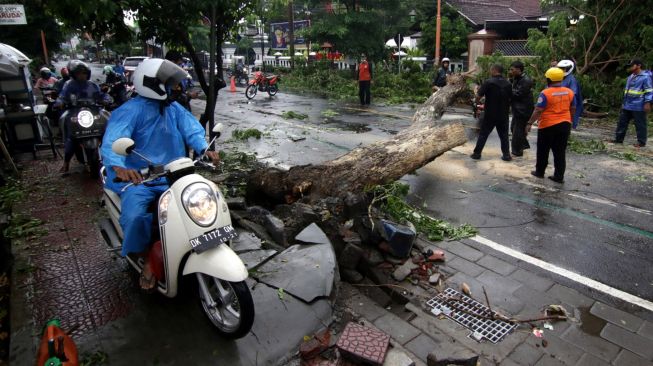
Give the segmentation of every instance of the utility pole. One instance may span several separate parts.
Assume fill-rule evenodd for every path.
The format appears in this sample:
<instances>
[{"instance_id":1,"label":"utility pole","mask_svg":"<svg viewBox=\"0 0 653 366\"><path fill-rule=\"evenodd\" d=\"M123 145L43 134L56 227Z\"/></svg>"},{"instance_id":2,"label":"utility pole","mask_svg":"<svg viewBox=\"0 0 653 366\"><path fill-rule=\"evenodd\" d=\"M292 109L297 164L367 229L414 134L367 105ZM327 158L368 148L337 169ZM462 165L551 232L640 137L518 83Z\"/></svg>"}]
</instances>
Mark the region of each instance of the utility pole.
<instances>
[{"instance_id":1,"label":"utility pole","mask_svg":"<svg viewBox=\"0 0 653 366\"><path fill-rule=\"evenodd\" d=\"M441 26L441 0L437 0L437 4L436 27L435 54L434 65L434 69L439 65L440 57L440 48Z\"/></svg>"},{"instance_id":2,"label":"utility pole","mask_svg":"<svg viewBox=\"0 0 653 366\"><path fill-rule=\"evenodd\" d=\"M40 33L41 35L41 39L43 52L45 64L48 65L49 65L49 59L48 54L45 37L45 34L43 30L42 29Z\"/></svg>"},{"instance_id":3,"label":"utility pole","mask_svg":"<svg viewBox=\"0 0 653 366\"><path fill-rule=\"evenodd\" d=\"M294 69L294 55L295 51L294 44L294 17L293 4L293 0L289 0L288 2L289 6L288 13L289 11L289 45L290 61L290 65L291 69Z\"/></svg>"}]
</instances>

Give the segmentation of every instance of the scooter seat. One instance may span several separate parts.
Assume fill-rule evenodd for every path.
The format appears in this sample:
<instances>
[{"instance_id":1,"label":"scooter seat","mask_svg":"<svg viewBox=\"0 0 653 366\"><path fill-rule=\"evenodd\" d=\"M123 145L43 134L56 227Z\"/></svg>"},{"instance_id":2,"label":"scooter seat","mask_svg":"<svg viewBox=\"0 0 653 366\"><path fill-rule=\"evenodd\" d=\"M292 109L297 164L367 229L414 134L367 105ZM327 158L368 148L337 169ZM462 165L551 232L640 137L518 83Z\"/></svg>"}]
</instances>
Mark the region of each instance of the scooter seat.
<instances>
[{"instance_id":1,"label":"scooter seat","mask_svg":"<svg viewBox=\"0 0 653 366\"><path fill-rule=\"evenodd\" d=\"M106 195L114 206L117 208L118 212L121 212L121 200L118 194L109 189L105 188L104 191Z\"/></svg>"}]
</instances>

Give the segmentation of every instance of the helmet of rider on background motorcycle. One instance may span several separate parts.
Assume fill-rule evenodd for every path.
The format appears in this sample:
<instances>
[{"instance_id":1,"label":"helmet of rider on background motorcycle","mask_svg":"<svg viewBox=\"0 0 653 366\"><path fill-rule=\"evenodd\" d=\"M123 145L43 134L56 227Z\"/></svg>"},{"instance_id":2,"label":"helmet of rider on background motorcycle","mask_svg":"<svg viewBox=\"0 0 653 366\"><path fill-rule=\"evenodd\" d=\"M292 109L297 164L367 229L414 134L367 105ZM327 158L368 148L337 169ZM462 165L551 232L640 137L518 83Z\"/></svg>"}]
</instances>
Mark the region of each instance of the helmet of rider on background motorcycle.
<instances>
[{"instance_id":1,"label":"helmet of rider on background motorcycle","mask_svg":"<svg viewBox=\"0 0 653 366\"><path fill-rule=\"evenodd\" d=\"M574 69L575 66L573 61L565 59L558 62L557 67L563 70L564 72L564 76L566 76L572 73Z\"/></svg>"},{"instance_id":2,"label":"helmet of rider on background motorcycle","mask_svg":"<svg viewBox=\"0 0 653 366\"><path fill-rule=\"evenodd\" d=\"M112 66L108 65L103 68L103 74L108 75L115 72Z\"/></svg>"},{"instance_id":3,"label":"helmet of rider on background motorcycle","mask_svg":"<svg viewBox=\"0 0 653 366\"><path fill-rule=\"evenodd\" d=\"M446 57L442 59L441 63L448 62L450 62L450 59Z\"/></svg>"},{"instance_id":4,"label":"helmet of rider on background motorcycle","mask_svg":"<svg viewBox=\"0 0 653 366\"><path fill-rule=\"evenodd\" d=\"M49 78L51 75L51 71L49 68L45 67L42 67L39 72L41 77L45 79Z\"/></svg>"},{"instance_id":5,"label":"helmet of rider on background motorcycle","mask_svg":"<svg viewBox=\"0 0 653 366\"><path fill-rule=\"evenodd\" d=\"M70 60L67 66L70 76L73 80L77 80L76 75L81 72L86 72L88 76L88 80L90 80L91 75L91 71L87 64L79 60Z\"/></svg>"},{"instance_id":6,"label":"helmet of rider on background motorcycle","mask_svg":"<svg viewBox=\"0 0 653 366\"><path fill-rule=\"evenodd\" d=\"M188 73L176 64L168 60L153 58L144 60L140 63L134 72L133 79L133 84L136 92L141 96L148 98L162 101L168 99L168 92L175 86L188 77Z\"/></svg>"}]
</instances>

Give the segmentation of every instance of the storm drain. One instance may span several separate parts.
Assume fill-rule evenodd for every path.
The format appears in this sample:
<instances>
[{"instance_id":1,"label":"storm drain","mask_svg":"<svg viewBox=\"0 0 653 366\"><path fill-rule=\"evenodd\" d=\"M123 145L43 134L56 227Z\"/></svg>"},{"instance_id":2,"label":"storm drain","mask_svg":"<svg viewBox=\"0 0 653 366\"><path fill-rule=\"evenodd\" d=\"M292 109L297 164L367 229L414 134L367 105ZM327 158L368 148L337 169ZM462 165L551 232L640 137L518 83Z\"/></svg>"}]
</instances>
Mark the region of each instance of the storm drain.
<instances>
[{"instance_id":1,"label":"storm drain","mask_svg":"<svg viewBox=\"0 0 653 366\"><path fill-rule=\"evenodd\" d=\"M486 306L459 292L451 288L447 288L444 292L427 301L427 305L431 308L431 311L435 316L444 315L465 327L471 331L469 337L478 341L485 339L496 344L515 328L517 324L514 324L500 320L492 320L472 315L475 314L486 317L490 317L490 309ZM446 301L452 298L461 300L451 303Z\"/></svg>"}]
</instances>

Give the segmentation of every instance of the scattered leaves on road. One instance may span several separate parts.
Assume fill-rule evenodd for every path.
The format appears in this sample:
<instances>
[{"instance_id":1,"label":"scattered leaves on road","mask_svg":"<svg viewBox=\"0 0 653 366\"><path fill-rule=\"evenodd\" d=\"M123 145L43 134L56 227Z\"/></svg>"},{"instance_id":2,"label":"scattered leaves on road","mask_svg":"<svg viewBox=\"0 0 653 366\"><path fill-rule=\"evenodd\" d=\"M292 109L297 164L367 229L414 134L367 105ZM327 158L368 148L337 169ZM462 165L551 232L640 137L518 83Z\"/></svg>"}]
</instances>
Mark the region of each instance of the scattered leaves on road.
<instances>
[{"instance_id":1,"label":"scattered leaves on road","mask_svg":"<svg viewBox=\"0 0 653 366\"><path fill-rule=\"evenodd\" d=\"M308 119L308 115L307 114L291 111L287 111L283 113L282 116L285 119L297 119L301 120Z\"/></svg>"},{"instance_id":2,"label":"scattered leaves on road","mask_svg":"<svg viewBox=\"0 0 653 366\"><path fill-rule=\"evenodd\" d=\"M285 293L283 288L279 288L277 291L278 296L280 300L284 300L284 297Z\"/></svg>"},{"instance_id":3,"label":"scattered leaves on road","mask_svg":"<svg viewBox=\"0 0 653 366\"><path fill-rule=\"evenodd\" d=\"M246 140L252 137L256 139L261 139L262 133L260 130L253 128L249 128L251 129L239 130L241 129L236 129L232 131L232 137L237 140Z\"/></svg>"}]
</instances>

